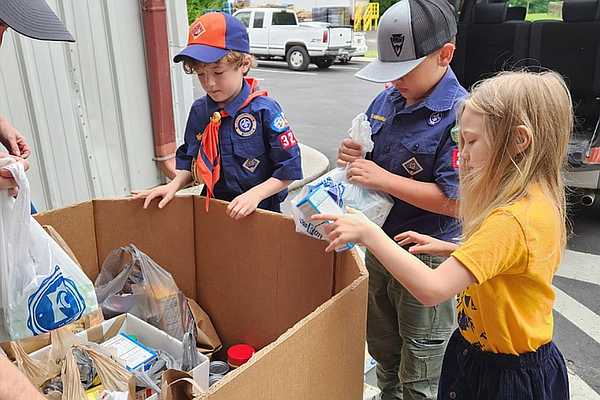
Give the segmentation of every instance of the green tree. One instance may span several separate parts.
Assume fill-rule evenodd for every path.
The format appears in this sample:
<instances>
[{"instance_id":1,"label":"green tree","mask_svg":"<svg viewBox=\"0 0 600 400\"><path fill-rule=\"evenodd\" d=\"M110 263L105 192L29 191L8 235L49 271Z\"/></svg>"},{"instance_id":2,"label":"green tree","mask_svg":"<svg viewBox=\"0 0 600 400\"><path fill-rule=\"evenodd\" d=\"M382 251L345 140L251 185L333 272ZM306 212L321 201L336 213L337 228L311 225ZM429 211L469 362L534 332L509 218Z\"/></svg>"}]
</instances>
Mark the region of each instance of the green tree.
<instances>
[{"instance_id":1,"label":"green tree","mask_svg":"<svg viewBox=\"0 0 600 400\"><path fill-rule=\"evenodd\" d=\"M206 9L221 9L222 7L223 0L187 0L188 21L190 25L194 20L203 15Z\"/></svg>"}]
</instances>

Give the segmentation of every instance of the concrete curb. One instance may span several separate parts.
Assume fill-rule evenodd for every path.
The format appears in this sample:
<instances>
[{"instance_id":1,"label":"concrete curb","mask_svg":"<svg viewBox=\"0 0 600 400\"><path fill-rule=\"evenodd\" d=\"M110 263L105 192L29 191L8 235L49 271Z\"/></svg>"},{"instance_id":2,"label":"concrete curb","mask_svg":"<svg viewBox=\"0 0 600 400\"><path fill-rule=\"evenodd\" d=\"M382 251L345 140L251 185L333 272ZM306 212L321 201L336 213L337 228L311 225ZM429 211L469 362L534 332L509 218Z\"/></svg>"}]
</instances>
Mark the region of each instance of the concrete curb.
<instances>
[{"instance_id":1,"label":"concrete curb","mask_svg":"<svg viewBox=\"0 0 600 400\"><path fill-rule=\"evenodd\" d=\"M329 170L329 161L326 156L311 147L299 143L302 157L302 161L303 179L292 182L288 188L290 192L297 189L314 180L325 173Z\"/></svg>"}]
</instances>

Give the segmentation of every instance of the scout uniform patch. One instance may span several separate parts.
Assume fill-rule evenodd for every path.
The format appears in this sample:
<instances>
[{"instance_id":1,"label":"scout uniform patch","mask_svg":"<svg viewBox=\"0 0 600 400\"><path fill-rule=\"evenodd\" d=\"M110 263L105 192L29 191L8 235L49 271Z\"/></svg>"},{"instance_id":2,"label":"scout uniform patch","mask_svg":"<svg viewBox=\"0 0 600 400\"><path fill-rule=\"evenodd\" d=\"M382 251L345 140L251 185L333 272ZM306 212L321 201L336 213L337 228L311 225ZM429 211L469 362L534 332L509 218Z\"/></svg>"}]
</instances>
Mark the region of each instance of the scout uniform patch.
<instances>
[{"instance_id":1,"label":"scout uniform patch","mask_svg":"<svg viewBox=\"0 0 600 400\"><path fill-rule=\"evenodd\" d=\"M411 176L411 178L415 175L419 173L424 170L420 164L419 164L415 157L412 157L412 158L404 162L402 165L405 169Z\"/></svg>"},{"instance_id":2,"label":"scout uniform patch","mask_svg":"<svg viewBox=\"0 0 600 400\"><path fill-rule=\"evenodd\" d=\"M235 119L234 126L236 132L239 136L244 137L248 137L252 135L256 131L257 125L256 120L252 114L246 113L242 113Z\"/></svg>"},{"instance_id":3,"label":"scout uniform patch","mask_svg":"<svg viewBox=\"0 0 600 400\"><path fill-rule=\"evenodd\" d=\"M259 160L255 158L251 159L247 159L242 165L243 167L251 172L254 172L260 162L260 160Z\"/></svg>"},{"instance_id":4,"label":"scout uniform patch","mask_svg":"<svg viewBox=\"0 0 600 400\"><path fill-rule=\"evenodd\" d=\"M450 132L451 138L455 143L458 143L459 139L460 131L460 127L459 125L455 125L451 130Z\"/></svg>"},{"instance_id":5,"label":"scout uniform patch","mask_svg":"<svg viewBox=\"0 0 600 400\"><path fill-rule=\"evenodd\" d=\"M279 135L278 137L283 150L287 150L287 149L296 145L297 145L297 141L294 134L292 130L288 130L288 131Z\"/></svg>"},{"instance_id":6,"label":"scout uniform patch","mask_svg":"<svg viewBox=\"0 0 600 400\"><path fill-rule=\"evenodd\" d=\"M459 168L460 164L460 157L459 150L455 148L454 150L453 148L452 158L452 162L453 168Z\"/></svg>"},{"instance_id":7,"label":"scout uniform patch","mask_svg":"<svg viewBox=\"0 0 600 400\"><path fill-rule=\"evenodd\" d=\"M373 114L371 114L371 118L377 120L384 122L386 121L386 118L385 117Z\"/></svg>"},{"instance_id":8,"label":"scout uniform patch","mask_svg":"<svg viewBox=\"0 0 600 400\"><path fill-rule=\"evenodd\" d=\"M430 115L428 120L427 122L429 126L434 126L438 124L438 123L442 121L443 116L441 112L435 112Z\"/></svg>"},{"instance_id":9,"label":"scout uniform patch","mask_svg":"<svg viewBox=\"0 0 600 400\"><path fill-rule=\"evenodd\" d=\"M276 132L280 133L286 130L289 126L289 124L284 115L283 112L279 112L273 119L271 123L271 129Z\"/></svg>"}]
</instances>

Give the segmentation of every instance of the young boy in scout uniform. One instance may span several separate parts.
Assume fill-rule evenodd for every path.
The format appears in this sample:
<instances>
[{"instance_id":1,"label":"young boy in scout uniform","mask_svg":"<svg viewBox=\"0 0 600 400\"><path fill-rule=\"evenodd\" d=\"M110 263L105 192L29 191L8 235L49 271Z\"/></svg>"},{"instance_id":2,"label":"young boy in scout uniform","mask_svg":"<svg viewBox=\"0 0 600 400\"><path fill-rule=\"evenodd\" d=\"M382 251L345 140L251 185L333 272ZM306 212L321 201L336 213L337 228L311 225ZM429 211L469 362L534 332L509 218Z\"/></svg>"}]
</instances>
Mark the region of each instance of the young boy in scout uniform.
<instances>
[{"instance_id":1,"label":"young boy in scout uniform","mask_svg":"<svg viewBox=\"0 0 600 400\"><path fill-rule=\"evenodd\" d=\"M259 90L255 80L244 78L250 68L252 60L249 54L249 41L246 29L242 22L227 14L216 12L203 15L190 26L188 46L174 57L174 62L182 61L186 72L196 74L206 95L195 101L190 111L185 131L185 142L178 148L176 162L177 175L170 183L153 189L133 192L136 198L145 198L144 209L156 197L163 197L157 207L162 208L173 198L176 192L194 182L203 182L205 186L202 194L207 196L206 208L208 212L209 197L230 201L226 211L231 218L240 219L250 214L257 208L280 212L280 204L288 194L287 186L294 180L302 178L300 151L295 137L278 103Z\"/></svg>"},{"instance_id":2,"label":"young boy in scout uniform","mask_svg":"<svg viewBox=\"0 0 600 400\"><path fill-rule=\"evenodd\" d=\"M449 66L454 50L453 40L457 30L452 7L446 0L402 0L388 9L381 19L377 32L378 58L357 73L358 78L380 83L392 82L390 86L378 95L368 108L367 114L371 123L374 148L368 159L360 158L360 145L349 139L344 140L339 151L338 165L351 163L348 173L350 182L387 192L394 197L394 205L382 229L391 237L402 232L413 230L450 242L459 236L460 230L456 216L458 178L457 145L450 134L455 122L456 101L466 94ZM445 347L454 327L453 299L434 307L426 307L414 298L381 264L371 253L367 252L365 261L370 274L368 307L367 338L369 352L377 362L378 385L382 391L382 400L436 398L439 375ZM424 254L418 256L432 268L436 268L445 258Z\"/></svg>"}]
</instances>

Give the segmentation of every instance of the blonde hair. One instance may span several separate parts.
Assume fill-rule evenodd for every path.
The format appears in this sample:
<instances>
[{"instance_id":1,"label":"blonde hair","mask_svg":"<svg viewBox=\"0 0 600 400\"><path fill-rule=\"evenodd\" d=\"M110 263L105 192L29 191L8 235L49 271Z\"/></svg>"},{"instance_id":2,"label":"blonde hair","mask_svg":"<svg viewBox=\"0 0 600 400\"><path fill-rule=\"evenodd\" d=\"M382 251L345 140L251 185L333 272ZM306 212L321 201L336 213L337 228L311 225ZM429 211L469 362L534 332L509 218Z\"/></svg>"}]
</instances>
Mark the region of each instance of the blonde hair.
<instances>
[{"instance_id":1,"label":"blonde hair","mask_svg":"<svg viewBox=\"0 0 600 400\"><path fill-rule=\"evenodd\" d=\"M230 63L235 64L236 68L240 68L248 57L252 57L249 54L241 52L235 51L229 51L224 57L213 63L207 63L201 62L190 57L184 56L182 57L183 69L186 74L196 74L200 70L204 69L207 64L228 64ZM253 58L251 58L251 66L255 66L255 62Z\"/></svg>"},{"instance_id":2,"label":"blonde hair","mask_svg":"<svg viewBox=\"0 0 600 400\"><path fill-rule=\"evenodd\" d=\"M560 245L563 250L566 245L566 200L563 173L569 139L573 123L573 111L569 91L562 77L554 72L535 73L521 71L517 72L505 72L475 85L470 95L464 102L463 107L468 105L471 109L483 115L483 137L490 150L489 159L481 168L467 173L464 167L460 169L460 191L459 214L462 224L463 240L471 236L481 225L485 217L495 209L512 204L526 197L532 186L537 185L554 206L561 230ZM521 124L531 133L531 144L524 150L519 152L517 129ZM459 140L459 150L463 149L464 144L461 136Z\"/></svg>"}]
</instances>

